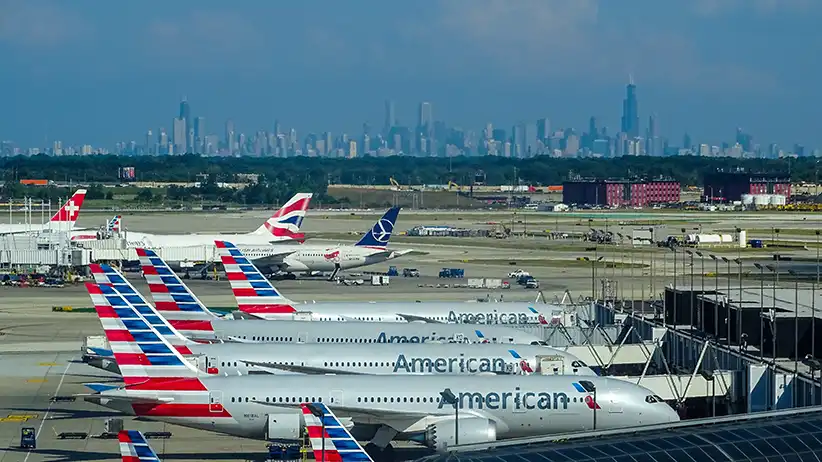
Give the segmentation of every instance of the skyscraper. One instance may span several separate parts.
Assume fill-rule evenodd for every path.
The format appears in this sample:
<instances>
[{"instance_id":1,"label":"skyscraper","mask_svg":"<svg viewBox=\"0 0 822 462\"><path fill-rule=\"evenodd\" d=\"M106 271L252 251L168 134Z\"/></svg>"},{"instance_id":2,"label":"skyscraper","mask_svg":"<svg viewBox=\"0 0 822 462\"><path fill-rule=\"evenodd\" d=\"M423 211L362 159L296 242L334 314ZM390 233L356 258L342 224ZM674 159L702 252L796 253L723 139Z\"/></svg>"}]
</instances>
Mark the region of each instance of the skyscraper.
<instances>
[{"instance_id":1,"label":"skyscraper","mask_svg":"<svg viewBox=\"0 0 822 462\"><path fill-rule=\"evenodd\" d=\"M205 117L197 117L194 121L194 147L193 152L198 153L202 153L206 138Z\"/></svg>"},{"instance_id":2,"label":"skyscraper","mask_svg":"<svg viewBox=\"0 0 822 462\"><path fill-rule=\"evenodd\" d=\"M395 110L394 102L391 100L385 100L385 119L384 123L383 132L386 136L390 133L392 128L396 125Z\"/></svg>"},{"instance_id":3,"label":"skyscraper","mask_svg":"<svg viewBox=\"0 0 822 462\"><path fill-rule=\"evenodd\" d=\"M420 132L429 135L432 125L433 121L432 112L432 106L430 102L421 102L419 108L419 112L418 125Z\"/></svg>"},{"instance_id":4,"label":"skyscraper","mask_svg":"<svg viewBox=\"0 0 822 462\"><path fill-rule=\"evenodd\" d=\"M636 87L632 79L626 88L626 97L623 102L623 113L621 121L621 131L627 134L629 138L635 138L639 136L639 124L638 105L636 95Z\"/></svg>"},{"instance_id":5,"label":"skyscraper","mask_svg":"<svg viewBox=\"0 0 822 462\"><path fill-rule=\"evenodd\" d=\"M541 142L545 143L550 136L550 121L546 118L542 118L537 120L536 126L537 136L537 141L541 141Z\"/></svg>"},{"instance_id":6,"label":"skyscraper","mask_svg":"<svg viewBox=\"0 0 822 462\"><path fill-rule=\"evenodd\" d=\"M235 146L235 132L233 120L228 119L225 124L225 136L224 141L226 150L228 154L232 154L234 150Z\"/></svg>"},{"instance_id":7,"label":"skyscraper","mask_svg":"<svg viewBox=\"0 0 822 462\"><path fill-rule=\"evenodd\" d=\"M186 141L187 135L186 128L185 119L179 118L175 118L173 121L173 130L172 132L173 136L174 154L182 154L186 152L187 144L186 146L187 139Z\"/></svg>"},{"instance_id":8,"label":"skyscraper","mask_svg":"<svg viewBox=\"0 0 822 462\"><path fill-rule=\"evenodd\" d=\"M185 133L188 134L193 128L193 122L190 111L190 106L185 97L183 99L180 103L179 114L179 119L182 119L185 123Z\"/></svg>"}]
</instances>

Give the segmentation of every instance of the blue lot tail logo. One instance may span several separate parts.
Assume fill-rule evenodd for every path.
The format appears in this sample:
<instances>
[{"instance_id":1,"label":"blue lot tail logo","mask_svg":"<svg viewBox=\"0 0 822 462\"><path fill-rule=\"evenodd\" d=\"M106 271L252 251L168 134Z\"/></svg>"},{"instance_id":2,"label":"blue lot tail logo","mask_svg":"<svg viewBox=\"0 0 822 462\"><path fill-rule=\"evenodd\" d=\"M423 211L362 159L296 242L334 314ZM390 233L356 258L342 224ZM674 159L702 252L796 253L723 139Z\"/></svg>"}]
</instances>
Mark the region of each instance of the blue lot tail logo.
<instances>
[{"instance_id":1,"label":"blue lot tail logo","mask_svg":"<svg viewBox=\"0 0 822 462\"><path fill-rule=\"evenodd\" d=\"M486 393L476 392L460 392L457 397L457 404L460 409L483 409L496 410L500 409L533 410L567 410L569 398L565 392L523 392L520 387L516 387L513 392L490 392ZM438 409L448 406L441 398L438 404Z\"/></svg>"},{"instance_id":2,"label":"blue lot tail logo","mask_svg":"<svg viewBox=\"0 0 822 462\"><path fill-rule=\"evenodd\" d=\"M371 231L372 235L377 242L384 244L388 243L392 233L394 225L389 219L382 218L375 224Z\"/></svg>"}]
</instances>

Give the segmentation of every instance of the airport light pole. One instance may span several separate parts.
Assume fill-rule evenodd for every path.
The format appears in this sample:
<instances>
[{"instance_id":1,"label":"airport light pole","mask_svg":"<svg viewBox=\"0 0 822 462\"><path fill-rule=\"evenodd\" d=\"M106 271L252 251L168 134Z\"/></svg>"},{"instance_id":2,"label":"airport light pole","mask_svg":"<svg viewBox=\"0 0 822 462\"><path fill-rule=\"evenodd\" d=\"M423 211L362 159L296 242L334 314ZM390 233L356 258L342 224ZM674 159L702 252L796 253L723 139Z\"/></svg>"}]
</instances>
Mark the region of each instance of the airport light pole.
<instances>
[{"instance_id":1,"label":"airport light pole","mask_svg":"<svg viewBox=\"0 0 822 462\"><path fill-rule=\"evenodd\" d=\"M655 261L653 249L653 246L655 242L654 235L654 229L652 226L649 230L651 236L650 240L651 250L650 262L651 284L651 288L652 298L655 298L656 295L655 290L655 280L654 282L655 274Z\"/></svg>"},{"instance_id":2,"label":"airport light pole","mask_svg":"<svg viewBox=\"0 0 822 462\"><path fill-rule=\"evenodd\" d=\"M597 294L595 282L596 280L596 263L604 258L600 256L593 259L587 256L582 258L585 260L591 262L591 279L592 299L597 302Z\"/></svg>"},{"instance_id":3,"label":"airport light pole","mask_svg":"<svg viewBox=\"0 0 822 462\"><path fill-rule=\"evenodd\" d=\"M674 269L673 278L673 302L672 325L674 330L676 330L678 322L677 315L677 262L677 252L675 244L671 244L670 250L673 252L673 271ZM663 314L663 319L665 319L665 311ZM663 309L665 309L665 304L663 304Z\"/></svg>"},{"instance_id":4,"label":"airport light pole","mask_svg":"<svg viewBox=\"0 0 822 462\"><path fill-rule=\"evenodd\" d=\"M772 328L772 360L775 365L776 357L776 349L777 339L776 335L775 322L775 310L777 305L776 300L776 287L778 275L778 259L776 268L772 265L766 265L766 268L770 270L773 274L774 282L773 280L772 295L774 316L771 320Z\"/></svg>"},{"instance_id":5,"label":"airport light pole","mask_svg":"<svg viewBox=\"0 0 822 462\"><path fill-rule=\"evenodd\" d=\"M699 251L694 252L700 257L701 265L701 288L700 307L700 328L703 333L705 330L705 324L704 319L705 315L704 310L704 301L705 283L704 285L705 269L704 265L705 261L704 254Z\"/></svg>"},{"instance_id":6,"label":"airport light pole","mask_svg":"<svg viewBox=\"0 0 822 462\"><path fill-rule=\"evenodd\" d=\"M754 263L755 267L760 270L760 308L759 312L760 330L760 361L764 360L764 293L764 266L758 263Z\"/></svg>"},{"instance_id":7,"label":"airport light pole","mask_svg":"<svg viewBox=\"0 0 822 462\"><path fill-rule=\"evenodd\" d=\"M306 406L313 415L318 418L321 422L322 439L321 448L321 462L325 462L325 425L324 412L320 407L313 403L306 403Z\"/></svg>"},{"instance_id":8,"label":"airport light pole","mask_svg":"<svg viewBox=\"0 0 822 462\"><path fill-rule=\"evenodd\" d=\"M695 303L694 280L694 252L690 250L685 250L690 260L690 305L689 309L690 311L690 326L695 329L694 320Z\"/></svg>"},{"instance_id":9,"label":"airport light pole","mask_svg":"<svg viewBox=\"0 0 822 462\"><path fill-rule=\"evenodd\" d=\"M718 341L719 337L719 333L718 310L719 299L718 294L718 266L719 258L711 253L709 256L715 263L715 271L714 275L715 279L714 309L714 330L713 334Z\"/></svg>"},{"instance_id":10,"label":"airport light pole","mask_svg":"<svg viewBox=\"0 0 822 462\"><path fill-rule=\"evenodd\" d=\"M742 278L742 260L739 258L737 258L732 261L737 264L738 268L739 292L739 297L737 315L737 338L738 342L742 332L742 309L743 297L742 293L743 289Z\"/></svg>"},{"instance_id":11,"label":"airport light pole","mask_svg":"<svg viewBox=\"0 0 822 462\"><path fill-rule=\"evenodd\" d=\"M799 275L793 270L789 270L789 273L795 280L794 320L794 349L794 373L798 375L799 351L798 349L799 345L798 333L799 335L799 319L798 315L799 303ZM794 407L796 407L796 393L792 393L794 400Z\"/></svg>"},{"instance_id":12,"label":"airport light pole","mask_svg":"<svg viewBox=\"0 0 822 462\"><path fill-rule=\"evenodd\" d=\"M453 405L455 410L455 446L459 445L459 413L459 401L453 392L449 388L445 388L444 390L440 392L441 399L447 404Z\"/></svg>"},{"instance_id":13,"label":"airport light pole","mask_svg":"<svg viewBox=\"0 0 822 462\"><path fill-rule=\"evenodd\" d=\"M727 285L726 310L727 310L726 317L726 329L727 333L726 340L726 346L730 348L731 328L731 279L730 281L731 268L730 266L731 260L723 256L722 259L727 265L727 277L726 275Z\"/></svg>"}]
</instances>

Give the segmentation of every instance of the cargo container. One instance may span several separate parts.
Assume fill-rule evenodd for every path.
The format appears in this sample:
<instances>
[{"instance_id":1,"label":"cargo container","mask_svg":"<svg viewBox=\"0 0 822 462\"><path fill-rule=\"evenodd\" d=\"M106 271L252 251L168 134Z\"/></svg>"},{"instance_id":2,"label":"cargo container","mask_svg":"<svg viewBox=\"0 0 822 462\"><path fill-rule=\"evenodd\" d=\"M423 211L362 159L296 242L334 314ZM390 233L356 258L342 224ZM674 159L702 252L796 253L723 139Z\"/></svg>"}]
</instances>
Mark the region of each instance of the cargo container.
<instances>
[{"instance_id":1,"label":"cargo container","mask_svg":"<svg viewBox=\"0 0 822 462\"><path fill-rule=\"evenodd\" d=\"M26 185L41 186L45 186L49 184L49 180L41 179L21 179L19 184Z\"/></svg>"}]
</instances>

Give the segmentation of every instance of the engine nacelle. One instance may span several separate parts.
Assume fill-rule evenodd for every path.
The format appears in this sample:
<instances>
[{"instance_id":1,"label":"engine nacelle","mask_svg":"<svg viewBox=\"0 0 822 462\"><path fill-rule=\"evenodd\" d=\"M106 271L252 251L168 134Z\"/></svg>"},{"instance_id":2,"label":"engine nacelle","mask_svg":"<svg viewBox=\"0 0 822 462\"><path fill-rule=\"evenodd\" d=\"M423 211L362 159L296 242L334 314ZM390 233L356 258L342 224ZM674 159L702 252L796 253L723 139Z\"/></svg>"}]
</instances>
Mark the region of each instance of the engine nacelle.
<instances>
[{"instance_id":1,"label":"engine nacelle","mask_svg":"<svg viewBox=\"0 0 822 462\"><path fill-rule=\"evenodd\" d=\"M267 418L265 430L265 438L270 441L287 442L301 441L305 423L302 414L297 412L289 413L285 413L267 414ZM345 427L349 429L354 426L351 418L339 418L340 423Z\"/></svg>"},{"instance_id":2,"label":"engine nacelle","mask_svg":"<svg viewBox=\"0 0 822 462\"><path fill-rule=\"evenodd\" d=\"M445 452L450 447L458 443L461 445L465 444L488 443L496 441L497 437L497 430L495 422L485 419L474 417L469 418L461 418L458 423L459 439L456 438L456 432L455 419L444 420L428 426L425 432L425 442L426 446L439 452Z\"/></svg>"}]
</instances>

